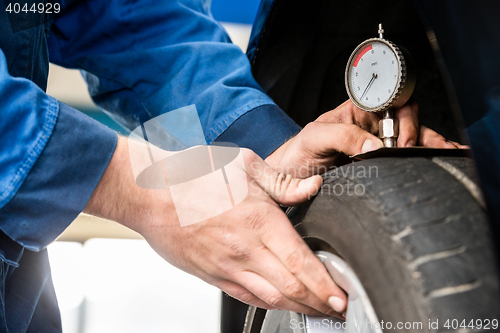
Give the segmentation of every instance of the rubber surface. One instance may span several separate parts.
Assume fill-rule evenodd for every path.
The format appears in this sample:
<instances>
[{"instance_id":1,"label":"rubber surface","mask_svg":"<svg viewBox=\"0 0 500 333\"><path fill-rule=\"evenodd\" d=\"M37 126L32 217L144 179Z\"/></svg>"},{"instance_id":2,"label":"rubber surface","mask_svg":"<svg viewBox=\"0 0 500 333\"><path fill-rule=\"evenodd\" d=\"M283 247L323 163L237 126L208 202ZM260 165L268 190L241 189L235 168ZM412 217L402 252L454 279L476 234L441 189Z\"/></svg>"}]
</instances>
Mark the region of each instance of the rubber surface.
<instances>
[{"instance_id":1,"label":"rubber surface","mask_svg":"<svg viewBox=\"0 0 500 333\"><path fill-rule=\"evenodd\" d=\"M464 319L468 326L470 321L500 319L500 304L499 279L486 214L479 201L471 193L471 189L464 186L465 181L442 166L451 165L470 181L473 170L472 161L467 158L440 157L436 160L424 158L381 158L354 163L333 170L325 175L321 191L313 201L290 210L288 217L313 250L326 250L337 254L349 263L363 284L371 300L380 321L391 322L393 329L384 331L411 332L481 332L481 330L468 328L446 329L444 324L461 323ZM409 323L412 327L408 329L396 329L394 325ZM439 328L429 327L429 323L437 322ZM255 327L247 332L258 332ZM490 329L483 332L491 332L496 330Z\"/></svg>"}]
</instances>

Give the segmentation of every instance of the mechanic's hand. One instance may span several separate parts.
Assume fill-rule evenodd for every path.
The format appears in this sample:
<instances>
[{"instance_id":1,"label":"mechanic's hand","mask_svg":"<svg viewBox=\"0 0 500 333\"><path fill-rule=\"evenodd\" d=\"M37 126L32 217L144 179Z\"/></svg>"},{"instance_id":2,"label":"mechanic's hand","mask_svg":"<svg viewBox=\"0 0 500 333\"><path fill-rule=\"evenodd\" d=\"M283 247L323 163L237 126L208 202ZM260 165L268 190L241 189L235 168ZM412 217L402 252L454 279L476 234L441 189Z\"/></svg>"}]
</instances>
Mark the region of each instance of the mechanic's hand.
<instances>
[{"instance_id":1,"label":"mechanic's hand","mask_svg":"<svg viewBox=\"0 0 500 333\"><path fill-rule=\"evenodd\" d=\"M315 174L326 172L336 161L343 154L350 156L363 153L383 147L383 143L378 137L378 124L381 117L378 113L362 111L349 100L335 109L320 116L317 120L306 125L299 134L288 141L269 156L266 160L273 168L291 174L296 177L303 178ZM449 141L434 131L424 126L419 126L418 117L418 105L415 101L411 100L395 112L395 116L399 121L399 136L397 142L397 147L412 147L417 144L428 147L439 148L468 148L457 143Z\"/></svg>"},{"instance_id":2,"label":"mechanic's hand","mask_svg":"<svg viewBox=\"0 0 500 333\"><path fill-rule=\"evenodd\" d=\"M175 209L169 192L165 190L151 190L137 187L130 165L126 140L120 138L116 151L109 165L85 210L87 212L117 221L140 233L161 256L172 264L218 287L230 295L246 303L269 309L285 309L315 315L323 314L339 316L346 308L346 295L333 281L323 265L316 257L297 233L286 216L271 197L279 203L290 205L298 204L317 192L321 184L321 176L316 176L302 180L278 173L268 166L263 160L250 150L243 150L243 158L248 177L249 194L240 204L220 215L205 221L181 227L175 216Z\"/></svg>"},{"instance_id":3,"label":"mechanic's hand","mask_svg":"<svg viewBox=\"0 0 500 333\"><path fill-rule=\"evenodd\" d=\"M203 222L188 226L165 229L161 224L142 234L153 248L165 259L183 270L199 277L245 303L268 309L285 309L303 313L337 315L346 309L346 297L341 289L336 286L323 265L315 256L294 229L286 216L278 206L262 189L279 203L289 205L299 204L317 191L321 184L321 177L317 176L302 181L276 172L251 150L243 151L251 189L246 199L234 208L220 215Z\"/></svg>"}]
</instances>

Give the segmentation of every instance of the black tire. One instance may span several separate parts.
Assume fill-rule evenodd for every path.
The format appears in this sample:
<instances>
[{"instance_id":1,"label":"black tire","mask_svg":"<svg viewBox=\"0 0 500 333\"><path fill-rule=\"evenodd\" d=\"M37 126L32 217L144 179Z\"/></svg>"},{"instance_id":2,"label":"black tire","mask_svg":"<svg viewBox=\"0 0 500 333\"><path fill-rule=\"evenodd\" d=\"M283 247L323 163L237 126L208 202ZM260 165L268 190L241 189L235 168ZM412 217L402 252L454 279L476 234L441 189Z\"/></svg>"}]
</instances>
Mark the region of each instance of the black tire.
<instances>
[{"instance_id":1,"label":"black tire","mask_svg":"<svg viewBox=\"0 0 500 333\"><path fill-rule=\"evenodd\" d=\"M422 328L384 330L402 332L466 332L483 330L452 328L464 320L468 326L473 319L475 324L495 319L500 320L500 304L499 279L487 217L483 207L480 191L473 181L473 168L470 158L381 158L354 163L327 173L322 190L315 199L289 211L289 218L297 230L313 250L329 251L342 257L356 273L368 294L379 320L393 323L422 323ZM249 309L245 332L259 332L264 310ZM429 328L429 322L440 324L438 329ZM448 330L445 326L447 322L452 327ZM496 331L491 327L484 332Z\"/></svg>"}]
</instances>

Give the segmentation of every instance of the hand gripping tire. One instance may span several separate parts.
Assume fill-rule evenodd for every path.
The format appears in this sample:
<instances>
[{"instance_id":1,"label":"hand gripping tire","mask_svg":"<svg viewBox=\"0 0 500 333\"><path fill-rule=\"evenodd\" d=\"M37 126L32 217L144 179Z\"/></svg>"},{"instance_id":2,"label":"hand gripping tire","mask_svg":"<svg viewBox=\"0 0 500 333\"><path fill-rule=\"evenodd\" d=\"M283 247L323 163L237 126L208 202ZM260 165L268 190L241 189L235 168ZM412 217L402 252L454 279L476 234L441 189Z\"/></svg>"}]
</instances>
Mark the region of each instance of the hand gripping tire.
<instances>
[{"instance_id":1,"label":"hand gripping tire","mask_svg":"<svg viewBox=\"0 0 500 333\"><path fill-rule=\"evenodd\" d=\"M395 323L400 322L423 322L422 329L401 329L384 331L411 332L495 332L491 323L488 330L483 328L486 321L500 320L499 277L487 217L479 188L474 181L473 161L467 158L440 157L430 158L380 158L353 163L331 171L324 175L324 183L319 194L311 201L289 210L288 215L295 228L314 251L325 251L341 256L354 271L364 287L380 321ZM247 317L244 333L261 332L260 328L266 311L250 307ZM429 328L429 323L438 320L438 328ZM464 323L470 325L472 319L474 328L460 326Z\"/></svg>"}]
</instances>

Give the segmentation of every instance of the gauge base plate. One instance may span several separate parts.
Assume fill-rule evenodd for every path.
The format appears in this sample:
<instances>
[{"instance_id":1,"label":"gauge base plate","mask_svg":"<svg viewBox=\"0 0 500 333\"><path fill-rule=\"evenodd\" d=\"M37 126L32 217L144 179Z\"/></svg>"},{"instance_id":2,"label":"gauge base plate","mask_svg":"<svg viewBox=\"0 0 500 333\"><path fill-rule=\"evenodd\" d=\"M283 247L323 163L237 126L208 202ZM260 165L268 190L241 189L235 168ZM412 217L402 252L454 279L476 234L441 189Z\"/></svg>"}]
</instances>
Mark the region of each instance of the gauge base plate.
<instances>
[{"instance_id":1,"label":"gauge base plate","mask_svg":"<svg viewBox=\"0 0 500 333\"><path fill-rule=\"evenodd\" d=\"M453 149L439 148L417 147L383 147L376 150L358 154L349 157L362 160L383 157L439 157L437 156L446 157L472 157L472 153L471 149Z\"/></svg>"}]
</instances>

